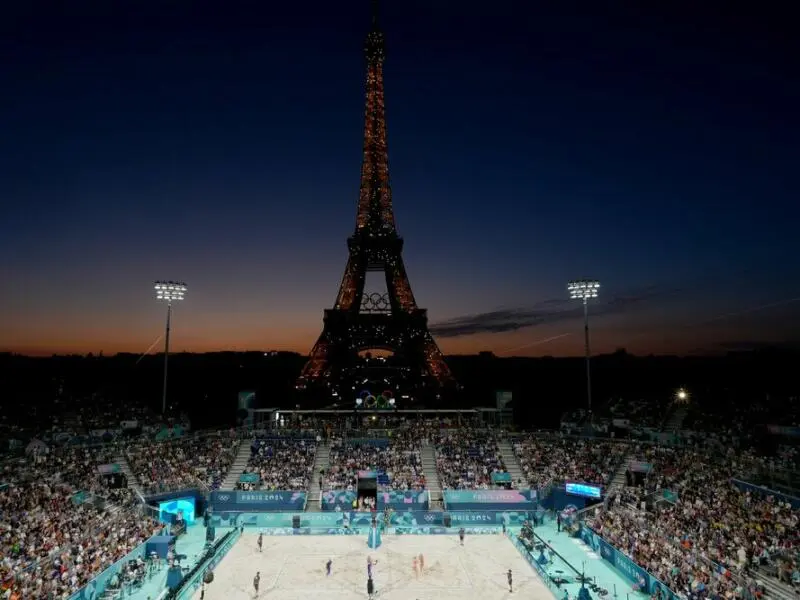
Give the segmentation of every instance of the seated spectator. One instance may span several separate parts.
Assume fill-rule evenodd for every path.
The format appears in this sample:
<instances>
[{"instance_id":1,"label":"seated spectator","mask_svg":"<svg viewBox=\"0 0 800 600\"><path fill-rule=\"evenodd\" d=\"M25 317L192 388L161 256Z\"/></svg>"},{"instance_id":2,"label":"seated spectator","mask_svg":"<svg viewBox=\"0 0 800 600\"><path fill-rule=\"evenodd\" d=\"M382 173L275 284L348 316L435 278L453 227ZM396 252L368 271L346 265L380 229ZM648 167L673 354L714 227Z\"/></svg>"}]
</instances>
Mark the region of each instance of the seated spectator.
<instances>
[{"instance_id":1,"label":"seated spectator","mask_svg":"<svg viewBox=\"0 0 800 600\"><path fill-rule=\"evenodd\" d=\"M676 591L696 592L699 584L706 586L707 595L730 595L739 584L730 574L745 578L750 587L749 570L756 567L790 585L793 571L800 562L800 513L774 497L739 491L729 480L741 465L753 458L732 452L724 457L716 456L698 448L680 449L649 448L643 453L653 464L654 472L648 483L657 490L667 485L678 496L675 505L662 501L658 513L651 513L615 502L591 521L591 526L609 541ZM720 572L729 576L719 577Z\"/></svg>"},{"instance_id":2,"label":"seated spectator","mask_svg":"<svg viewBox=\"0 0 800 600\"><path fill-rule=\"evenodd\" d=\"M437 469L443 489L488 489L492 487L492 473L503 473L508 472L499 451L496 435L486 430L467 428L441 432L435 440L437 448Z\"/></svg>"},{"instance_id":3,"label":"seated spectator","mask_svg":"<svg viewBox=\"0 0 800 600\"><path fill-rule=\"evenodd\" d=\"M279 439L254 440L251 447L251 456L243 473L254 473L258 475L260 481L253 483L238 482L237 489L248 490L260 489L271 490L302 490L307 489L312 473L316 449L316 445L312 439L305 439L279 438Z\"/></svg>"},{"instance_id":4,"label":"seated spectator","mask_svg":"<svg viewBox=\"0 0 800 600\"><path fill-rule=\"evenodd\" d=\"M97 470L97 465L109 463L114 454L113 449L65 447L40 451L26 460L5 464L0 478L5 485L0 491L0 578L8 594L15 594L21 598L66 598L149 537L160 527L156 522L133 511L98 500L95 496L112 497L128 503L131 497L127 490L108 490ZM75 495L84 491L88 496Z\"/></svg>"},{"instance_id":5,"label":"seated spectator","mask_svg":"<svg viewBox=\"0 0 800 600\"><path fill-rule=\"evenodd\" d=\"M422 467L420 450L424 437L429 431L424 428L416 428L407 423L392 431L392 435L387 446L364 443L349 443L340 438L333 438L331 445L330 466L322 483L326 489L356 490L358 472L364 470L375 471L386 476L386 483L378 483L381 490L422 490L425 486L424 472Z\"/></svg>"},{"instance_id":6,"label":"seated spectator","mask_svg":"<svg viewBox=\"0 0 800 600\"><path fill-rule=\"evenodd\" d=\"M532 435L515 442L514 448L524 475L531 487L543 487L551 484L572 481L607 485L615 471L630 450L630 446L614 442Z\"/></svg>"},{"instance_id":7,"label":"seated spectator","mask_svg":"<svg viewBox=\"0 0 800 600\"><path fill-rule=\"evenodd\" d=\"M200 485L212 490L217 489L224 479L238 451L240 440L233 436L220 434L203 437L185 437L159 443L139 443L128 447L126 453L129 465L145 492L151 494L193 487Z\"/></svg>"}]
</instances>

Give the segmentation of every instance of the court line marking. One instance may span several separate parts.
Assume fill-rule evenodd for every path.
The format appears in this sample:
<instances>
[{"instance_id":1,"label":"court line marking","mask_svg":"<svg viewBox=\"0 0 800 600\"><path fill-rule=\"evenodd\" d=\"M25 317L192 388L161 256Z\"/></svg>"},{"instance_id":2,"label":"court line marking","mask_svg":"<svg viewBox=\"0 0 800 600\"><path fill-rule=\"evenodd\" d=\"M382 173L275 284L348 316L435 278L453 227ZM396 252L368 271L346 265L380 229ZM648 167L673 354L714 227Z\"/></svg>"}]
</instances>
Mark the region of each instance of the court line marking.
<instances>
[{"instance_id":1,"label":"court line marking","mask_svg":"<svg viewBox=\"0 0 800 600\"><path fill-rule=\"evenodd\" d=\"M458 587L420 587L411 591L424 592L450 591L461 592L472 588ZM320 594L321 592L320 588L307 589L305 588L293 588L282 587L278 589L283 591L316 594ZM324 593L326 595L333 593L350 594L352 597L353 591L330 589L325 588ZM376 583L376 588L378 588L378 596L381 592L381 589ZM394 588L386 591L404 591Z\"/></svg>"},{"instance_id":2,"label":"court line marking","mask_svg":"<svg viewBox=\"0 0 800 600\"><path fill-rule=\"evenodd\" d=\"M476 589L474 584L470 576L468 571L463 564L461 555L457 554L458 563L460 567L465 575L469 584L469 588Z\"/></svg>"},{"instance_id":3,"label":"court line marking","mask_svg":"<svg viewBox=\"0 0 800 600\"><path fill-rule=\"evenodd\" d=\"M278 581L284 570L286 566L288 560L288 556L285 556L282 564L280 568L276 574L273 581L268 590L272 590L277 588Z\"/></svg>"}]
</instances>

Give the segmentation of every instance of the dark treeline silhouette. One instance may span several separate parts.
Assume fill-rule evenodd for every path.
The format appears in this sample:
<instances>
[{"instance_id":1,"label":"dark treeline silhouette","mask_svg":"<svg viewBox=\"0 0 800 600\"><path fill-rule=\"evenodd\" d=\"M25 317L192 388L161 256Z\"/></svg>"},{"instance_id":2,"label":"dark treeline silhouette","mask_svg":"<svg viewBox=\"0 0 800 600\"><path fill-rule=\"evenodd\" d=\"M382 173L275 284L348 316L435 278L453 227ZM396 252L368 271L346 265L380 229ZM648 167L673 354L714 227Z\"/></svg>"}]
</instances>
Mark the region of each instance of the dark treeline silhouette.
<instances>
[{"instance_id":1,"label":"dark treeline silhouette","mask_svg":"<svg viewBox=\"0 0 800 600\"><path fill-rule=\"evenodd\" d=\"M664 401L680 387L690 390L693 401L711 405L738 405L762 400L768 396L776 398L800 395L800 383L794 375L800 353L766 349L714 357L634 356L622 351L592 358L593 395L595 411L601 413L611 399ZM256 391L258 407L317 408L332 406L333 398L321 398L314 401L296 396L293 385L306 356L288 352L222 352L201 354L179 353L170 356L169 397L171 408L188 413L195 427L224 426L235 422L237 393L246 390ZM5 419L14 419L7 407L17 405L46 404L57 399L66 408L72 398L98 393L110 403L141 402L160 412L164 355L139 356L125 353L112 356L55 356L43 359L0 353L0 372L4 381L3 400ZM554 428L565 411L586 406L585 364L582 358L498 358L489 353L448 357L448 361L464 391L441 408L495 406L495 392L505 390L513 392L515 420L523 427ZM355 400L346 398L338 400L338 408L352 408ZM406 402L401 408L425 407Z\"/></svg>"}]
</instances>

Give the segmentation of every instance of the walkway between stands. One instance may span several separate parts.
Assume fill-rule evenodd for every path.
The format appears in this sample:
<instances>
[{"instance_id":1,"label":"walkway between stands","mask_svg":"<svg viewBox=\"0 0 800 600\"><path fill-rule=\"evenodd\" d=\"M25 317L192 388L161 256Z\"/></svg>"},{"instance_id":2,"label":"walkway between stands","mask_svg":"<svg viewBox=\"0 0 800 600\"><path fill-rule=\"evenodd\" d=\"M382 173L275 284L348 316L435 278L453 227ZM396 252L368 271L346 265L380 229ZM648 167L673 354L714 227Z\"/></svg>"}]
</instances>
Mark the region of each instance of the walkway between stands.
<instances>
[{"instance_id":1,"label":"walkway between stands","mask_svg":"<svg viewBox=\"0 0 800 600\"><path fill-rule=\"evenodd\" d=\"M188 528L186 533L178 539L175 546L177 554L186 555L186 559L180 561L183 567L191 569L204 553L206 541L206 528L199 524L194 524ZM145 600L158 598L162 591L166 590L167 570L165 566L157 574L129 596L124 596L126 600ZM216 539L220 539L232 529L228 527L216 527Z\"/></svg>"},{"instance_id":2,"label":"walkway between stands","mask_svg":"<svg viewBox=\"0 0 800 600\"><path fill-rule=\"evenodd\" d=\"M578 538L574 538L564 532L558 532L556 522L548 519L544 525L535 528L535 533L554 549L561 556L579 571L583 570L586 576L599 587L609 592L603 599L614 600L647 600L649 596L643 593L634 591L632 583L627 580L597 554L592 551ZM553 561L546 566L546 570L551 576L555 576L563 574L568 580L575 580L575 573L556 556ZM562 585L562 590L566 588L569 592L570 598L576 598L581 585L578 581L570 584ZM590 594L594 600L601 600L600 594L590 590Z\"/></svg>"}]
</instances>

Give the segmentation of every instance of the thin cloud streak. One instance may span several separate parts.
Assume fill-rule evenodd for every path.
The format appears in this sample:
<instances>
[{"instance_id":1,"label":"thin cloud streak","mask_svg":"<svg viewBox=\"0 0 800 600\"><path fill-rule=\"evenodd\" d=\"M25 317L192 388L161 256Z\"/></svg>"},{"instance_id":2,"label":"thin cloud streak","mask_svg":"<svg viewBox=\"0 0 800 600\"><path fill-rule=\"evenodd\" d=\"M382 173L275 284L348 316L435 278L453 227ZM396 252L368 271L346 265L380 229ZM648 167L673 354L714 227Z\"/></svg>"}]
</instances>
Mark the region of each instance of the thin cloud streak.
<instances>
[{"instance_id":1,"label":"thin cloud streak","mask_svg":"<svg viewBox=\"0 0 800 600\"><path fill-rule=\"evenodd\" d=\"M505 309L463 316L435 323L430 326L431 334L441 338L451 338L484 333L500 333L538 326L559 323L575 319L582 315L583 310L579 303L562 299L548 299L529 308ZM600 299L592 304L591 312L593 316L607 316L621 313L657 297L677 293L684 288L673 288L658 286L648 286L629 293L616 295L604 301Z\"/></svg>"}]
</instances>

